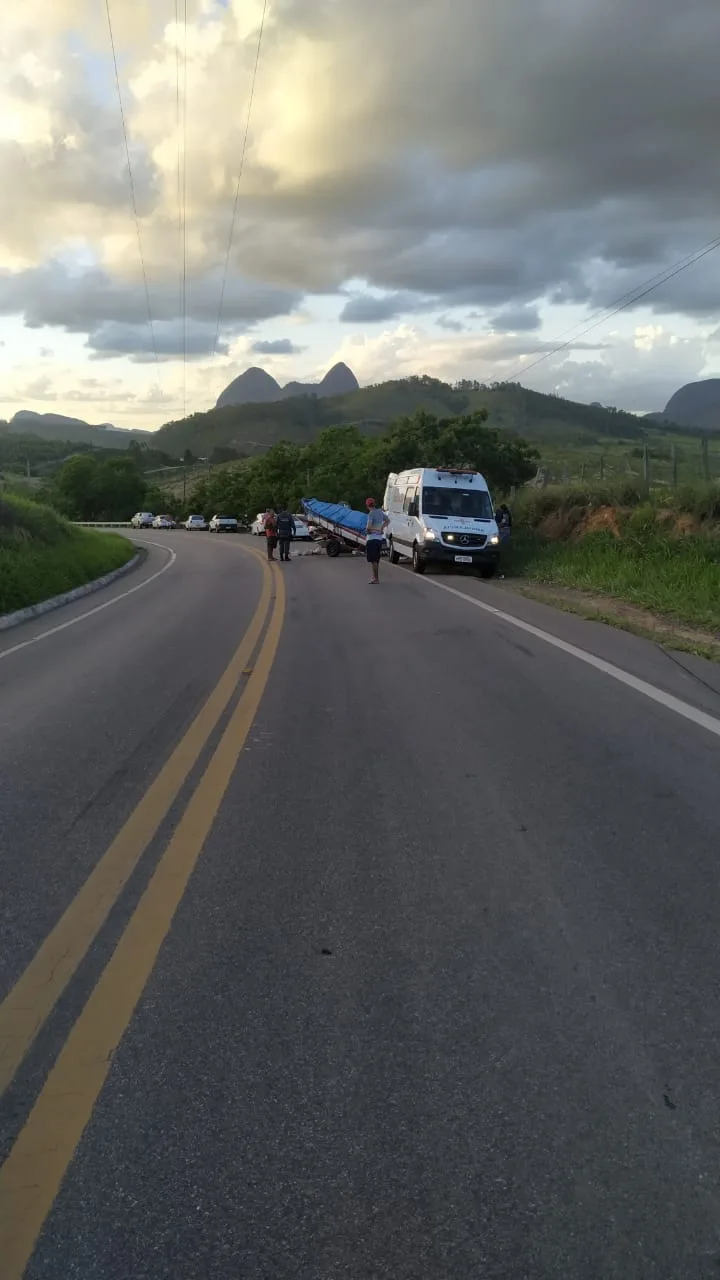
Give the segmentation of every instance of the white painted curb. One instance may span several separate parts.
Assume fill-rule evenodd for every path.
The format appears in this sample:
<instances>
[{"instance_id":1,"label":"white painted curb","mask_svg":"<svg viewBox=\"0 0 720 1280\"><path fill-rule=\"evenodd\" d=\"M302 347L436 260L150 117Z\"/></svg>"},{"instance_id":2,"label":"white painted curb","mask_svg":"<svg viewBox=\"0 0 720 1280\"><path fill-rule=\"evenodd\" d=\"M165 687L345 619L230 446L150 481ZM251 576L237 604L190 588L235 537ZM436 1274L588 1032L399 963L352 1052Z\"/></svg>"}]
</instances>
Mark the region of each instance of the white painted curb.
<instances>
[{"instance_id":1,"label":"white painted curb","mask_svg":"<svg viewBox=\"0 0 720 1280\"><path fill-rule=\"evenodd\" d=\"M17 611L0 616L0 631L6 630L86 596L111 584L139 564L146 557L139 551L132 559L118 569L65 593Z\"/></svg>"}]
</instances>

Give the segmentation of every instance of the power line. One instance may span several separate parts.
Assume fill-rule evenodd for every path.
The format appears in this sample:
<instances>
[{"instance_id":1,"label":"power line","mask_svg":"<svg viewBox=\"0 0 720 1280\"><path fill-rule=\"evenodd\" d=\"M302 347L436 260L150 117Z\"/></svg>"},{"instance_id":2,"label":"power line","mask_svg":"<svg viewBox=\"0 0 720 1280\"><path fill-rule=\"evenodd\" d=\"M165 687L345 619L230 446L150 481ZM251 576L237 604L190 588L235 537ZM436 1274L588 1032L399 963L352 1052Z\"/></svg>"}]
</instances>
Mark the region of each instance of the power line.
<instances>
[{"instance_id":1,"label":"power line","mask_svg":"<svg viewBox=\"0 0 720 1280\"><path fill-rule=\"evenodd\" d=\"M159 362L147 274L143 250L134 179L133 174L125 113L123 103L110 6L110 0L105 0L109 34L120 113L126 156L133 213L136 227L138 245L149 325L157 374L158 387L160 387Z\"/></svg>"},{"instance_id":2,"label":"power line","mask_svg":"<svg viewBox=\"0 0 720 1280\"><path fill-rule=\"evenodd\" d=\"M255 60L246 120L238 175L229 235L224 264L216 329L212 352L212 358L216 355L221 323L230 257L236 222L241 180L243 173L255 90L268 4L268 0L264 0L260 26L258 36Z\"/></svg>"},{"instance_id":3,"label":"power line","mask_svg":"<svg viewBox=\"0 0 720 1280\"><path fill-rule=\"evenodd\" d=\"M572 336L565 341L557 344L528 365L520 366L507 375L504 381L510 382L572 345L575 340L581 338L632 305L646 297L656 289L720 247L720 235L702 247L639 285L634 289L616 299L606 307L592 313L591 322L583 328L574 327L572 331L566 329L565 333L572 332Z\"/></svg>"},{"instance_id":4,"label":"power line","mask_svg":"<svg viewBox=\"0 0 720 1280\"><path fill-rule=\"evenodd\" d=\"M176 188L178 215L178 244L181 252L182 234L182 200L181 167L182 148L181 143L180 76L179 5L179 0L174 0L175 36L175 91L177 159ZM179 266L178 273L179 298L180 304L182 299L181 284L181 271Z\"/></svg>"},{"instance_id":5,"label":"power line","mask_svg":"<svg viewBox=\"0 0 720 1280\"><path fill-rule=\"evenodd\" d=\"M183 46L183 172L182 197L182 316L183 338L183 416L187 417L187 0L183 0L183 25L184 29Z\"/></svg>"}]
</instances>

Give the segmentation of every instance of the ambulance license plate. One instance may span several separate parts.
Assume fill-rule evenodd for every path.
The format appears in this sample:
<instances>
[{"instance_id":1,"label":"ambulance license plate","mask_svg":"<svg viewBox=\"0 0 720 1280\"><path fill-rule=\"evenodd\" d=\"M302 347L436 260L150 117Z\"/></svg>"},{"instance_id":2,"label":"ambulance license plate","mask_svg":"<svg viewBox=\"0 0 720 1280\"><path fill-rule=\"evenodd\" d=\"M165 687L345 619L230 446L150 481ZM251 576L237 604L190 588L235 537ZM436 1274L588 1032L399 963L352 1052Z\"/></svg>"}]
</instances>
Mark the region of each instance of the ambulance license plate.
<instances>
[{"instance_id":1,"label":"ambulance license plate","mask_svg":"<svg viewBox=\"0 0 720 1280\"><path fill-rule=\"evenodd\" d=\"M467 564L472 564L472 556L466 555L455 555L454 559L456 563Z\"/></svg>"}]
</instances>

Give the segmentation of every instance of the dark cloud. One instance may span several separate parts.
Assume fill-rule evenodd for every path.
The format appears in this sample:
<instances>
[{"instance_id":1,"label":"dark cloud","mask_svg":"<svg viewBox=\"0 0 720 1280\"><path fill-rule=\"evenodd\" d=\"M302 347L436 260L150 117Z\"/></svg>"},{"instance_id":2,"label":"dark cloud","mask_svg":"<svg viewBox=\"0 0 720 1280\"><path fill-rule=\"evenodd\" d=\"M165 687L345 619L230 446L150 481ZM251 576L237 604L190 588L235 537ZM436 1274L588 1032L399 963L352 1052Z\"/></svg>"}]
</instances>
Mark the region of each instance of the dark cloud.
<instances>
[{"instance_id":1,"label":"dark cloud","mask_svg":"<svg viewBox=\"0 0 720 1280\"><path fill-rule=\"evenodd\" d=\"M386 322L404 314L421 312L432 308L435 301L424 299L413 293L405 292L396 292L380 296L365 293L353 296L345 305L339 316L340 322L363 324Z\"/></svg>"},{"instance_id":2,"label":"dark cloud","mask_svg":"<svg viewBox=\"0 0 720 1280\"><path fill-rule=\"evenodd\" d=\"M257 341L252 344L251 350L254 354L267 355L287 355L298 354L302 352L304 348L295 344L289 339L271 340Z\"/></svg>"},{"instance_id":3,"label":"dark cloud","mask_svg":"<svg viewBox=\"0 0 720 1280\"><path fill-rule=\"evenodd\" d=\"M28 328L55 327L87 336L87 346L97 355L131 355L142 361L154 358L145 295L141 282L121 281L100 269L74 269L64 262L52 261L42 266L17 272L0 271L0 315L21 315ZM300 302L301 294L237 278L228 279L224 296L221 335L216 351L227 352L226 335L247 332L255 323L291 313ZM219 272L190 281L187 291L187 353L192 358L209 357L213 351L221 286ZM175 358L183 353L183 334L177 281L150 281L151 306L158 354L166 358Z\"/></svg>"},{"instance_id":4,"label":"dark cloud","mask_svg":"<svg viewBox=\"0 0 720 1280\"><path fill-rule=\"evenodd\" d=\"M448 331L457 333L466 332L468 328L468 325L459 320L446 315L442 315L437 318L436 324L441 328Z\"/></svg>"},{"instance_id":5,"label":"dark cloud","mask_svg":"<svg viewBox=\"0 0 720 1280\"><path fill-rule=\"evenodd\" d=\"M674 0L584 0L581 5L562 0L454 0L452 18L432 0L367 0L361 13L347 0L322 7L325 36L338 50L333 112L311 131L312 159L327 152L328 164L315 163L295 179L267 162L247 198L248 233L237 249L237 260L305 288L329 291L356 277L386 294L352 297L341 314L345 322L376 323L416 309L411 296L431 296L444 307L473 304L491 310L546 298L603 305L714 236L720 195L720 167L716 164L717 74L720 16L717 0L691 0L679 10ZM699 315L718 307L720 253L699 270L679 276L653 293L653 307ZM350 94L338 92L349 62L374 69ZM307 4L291 6L297 26L309 21Z\"/></svg>"},{"instance_id":6,"label":"dark cloud","mask_svg":"<svg viewBox=\"0 0 720 1280\"><path fill-rule=\"evenodd\" d=\"M152 363L156 357L161 361L176 360L184 356L191 360L206 359L212 356L215 333L214 326L191 322L184 329L181 318L171 321L154 322L152 334L148 323L144 326L107 321L100 324L90 335L86 343L94 360L127 356L133 363ZM228 354L228 344L223 341L218 341L217 354Z\"/></svg>"},{"instance_id":7,"label":"dark cloud","mask_svg":"<svg viewBox=\"0 0 720 1280\"><path fill-rule=\"evenodd\" d=\"M490 321L491 326L494 330L516 332L536 331L541 325L541 319L537 308L530 306L520 306L518 307L509 307L497 313Z\"/></svg>"}]
</instances>

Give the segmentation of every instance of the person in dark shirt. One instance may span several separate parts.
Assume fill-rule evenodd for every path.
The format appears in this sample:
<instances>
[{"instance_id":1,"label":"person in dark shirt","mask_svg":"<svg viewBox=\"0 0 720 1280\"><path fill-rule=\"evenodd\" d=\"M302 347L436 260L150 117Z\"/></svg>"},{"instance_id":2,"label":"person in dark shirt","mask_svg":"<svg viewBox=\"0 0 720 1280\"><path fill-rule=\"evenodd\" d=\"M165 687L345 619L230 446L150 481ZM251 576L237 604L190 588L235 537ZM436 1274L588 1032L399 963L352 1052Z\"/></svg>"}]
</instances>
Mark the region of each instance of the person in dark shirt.
<instances>
[{"instance_id":1,"label":"person in dark shirt","mask_svg":"<svg viewBox=\"0 0 720 1280\"><path fill-rule=\"evenodd\" d=\"M284 506L277 515L277 532L279 543L279 552L281 561L290 561L290 547L291 541L296 531L296 526L294 518Z\"/></svg>"},{"instance_id":2,"label":"person in dark shirt","mask_svg":"<svg viewBox=\"0 0 720 1280\"><path fill-rule=\"evenodd\" d=\"M495 517L498 528L499 535L502 541L507 541L510 537L512 526L512 517L509 508L503 503L497 509L495 513Z\"/></svg>"}]
</instances>

